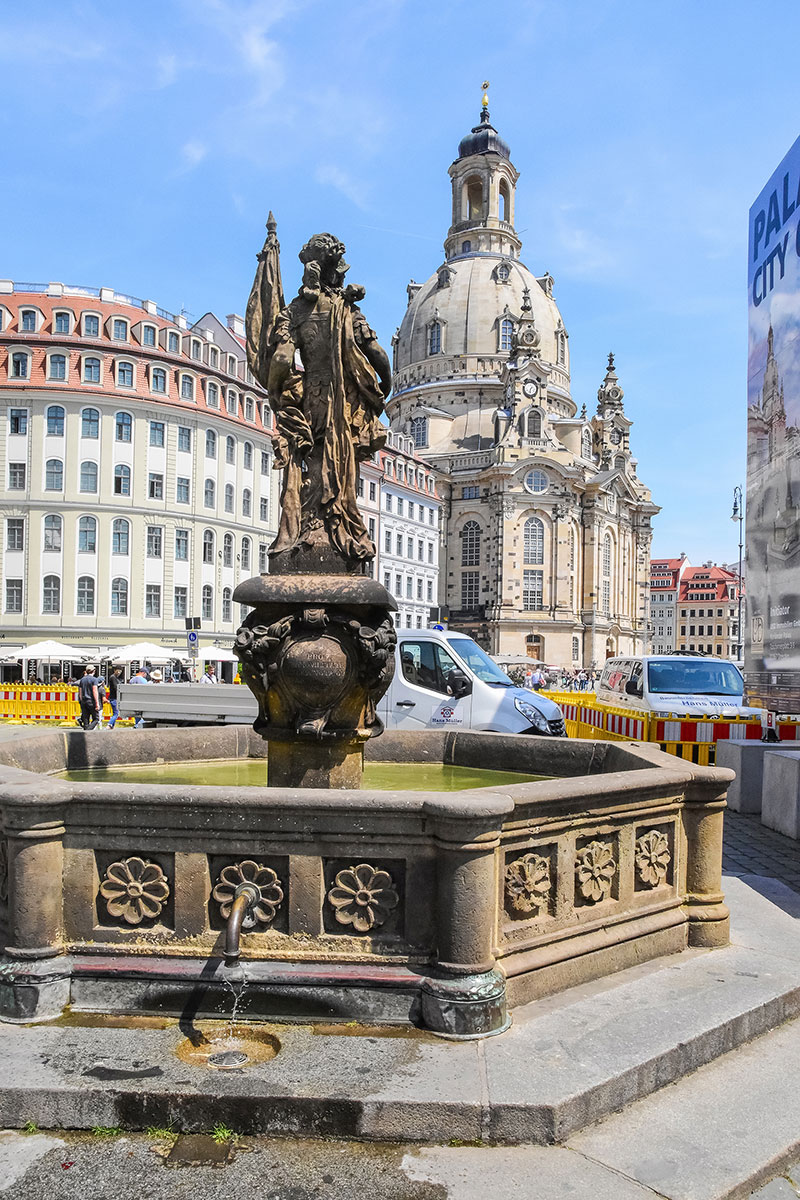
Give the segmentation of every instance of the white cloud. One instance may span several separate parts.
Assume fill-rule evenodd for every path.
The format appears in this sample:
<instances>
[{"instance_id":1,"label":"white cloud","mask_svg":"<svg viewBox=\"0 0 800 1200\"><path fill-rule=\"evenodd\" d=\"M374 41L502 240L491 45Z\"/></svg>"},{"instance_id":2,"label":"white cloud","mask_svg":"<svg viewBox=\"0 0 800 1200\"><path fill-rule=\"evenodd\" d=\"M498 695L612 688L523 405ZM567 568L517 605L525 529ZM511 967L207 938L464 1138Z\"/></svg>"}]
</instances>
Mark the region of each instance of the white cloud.
<instances>
[{"instance_id":1,"label":"white cloud","mask_svg":"<svg viewBox=\"0 0 800 1200\"><path fill-rule=\"evenodd\" d=\"M357 207L363 210L367 208L364 195L364 186L345 171L333 164L322 164L316 169L315 176L318 183L331 186L339 191Z\"/></svg>"},{"instance_id":2,"label":"white cloud","mask_svg":"<svg viewBox=\"0 0 800 1200\"><path fill-rule=\"evenodd\" d=\"M198 140L188 140L181 148L181 154L186 170L191 169L197 166L206 156L208 152L207 146Z\"/></svg>"},{"instance_id":3,"label":"white cloud","mask_svg":"<svg viewBox=\"0 0 800 1200\"><path fill-rule=\"evenodd\" d=\"M171 85L177 77L178 71L178 60L176 55L172 54L162 54L157 58L156 65L156 70L155 83L157 88L162 88Z\"/></svg>"}]
</instances>

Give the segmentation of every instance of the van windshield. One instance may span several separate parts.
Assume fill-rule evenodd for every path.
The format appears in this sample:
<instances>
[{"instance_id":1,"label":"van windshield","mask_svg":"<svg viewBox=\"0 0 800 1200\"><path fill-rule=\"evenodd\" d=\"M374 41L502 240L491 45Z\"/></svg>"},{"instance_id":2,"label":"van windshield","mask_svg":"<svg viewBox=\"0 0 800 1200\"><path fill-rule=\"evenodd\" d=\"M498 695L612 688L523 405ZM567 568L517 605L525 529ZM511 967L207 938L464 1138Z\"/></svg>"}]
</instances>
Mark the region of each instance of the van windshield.
<instances>
[{"instance_id":1,"label":"van windshield","mask_svg":"<svg viewBox=\"0 0 800 1200\"><path fill-rule=\"evenodd\" d=\"M512 682L496 663L471 639L461 637L455 638L448 637L447 641L454 653L464 661L476 677L483 682L509 687L514 686Z\"/></svg>"},{"instance_id":2,"label":"van windshield","mask_svg":"<svg viewBox=\"0 0 800 1200\"><path fill-rule=\"evenodd\" d=\"M664 659L653 659L647 664L649 689L650 693L741 696L743 692L743 680L739 671L732 663L716 660L692 658L686 660Z\"/></svg>"}]
</instances>

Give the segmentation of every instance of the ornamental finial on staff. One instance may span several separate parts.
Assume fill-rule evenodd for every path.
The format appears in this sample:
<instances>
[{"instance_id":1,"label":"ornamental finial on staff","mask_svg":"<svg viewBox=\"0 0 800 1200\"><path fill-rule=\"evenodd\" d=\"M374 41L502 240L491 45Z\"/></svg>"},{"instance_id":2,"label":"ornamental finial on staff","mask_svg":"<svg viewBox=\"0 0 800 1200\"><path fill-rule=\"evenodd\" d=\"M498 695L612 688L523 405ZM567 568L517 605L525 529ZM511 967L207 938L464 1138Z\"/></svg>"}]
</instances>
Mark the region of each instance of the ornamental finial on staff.
<instances>
[{"instance_id":1,"label":"ornamental finial on staff","mask_svg":"<svg viewBox=\"0 0 800 1200\"><path fill-rule=\"evenodd\" d=\"M484 81L482 85L483 92L482 103L482 108L487 109L489 103L488 94L488 90L490 85L489 81Z\"/></svg>"}]
</instances>

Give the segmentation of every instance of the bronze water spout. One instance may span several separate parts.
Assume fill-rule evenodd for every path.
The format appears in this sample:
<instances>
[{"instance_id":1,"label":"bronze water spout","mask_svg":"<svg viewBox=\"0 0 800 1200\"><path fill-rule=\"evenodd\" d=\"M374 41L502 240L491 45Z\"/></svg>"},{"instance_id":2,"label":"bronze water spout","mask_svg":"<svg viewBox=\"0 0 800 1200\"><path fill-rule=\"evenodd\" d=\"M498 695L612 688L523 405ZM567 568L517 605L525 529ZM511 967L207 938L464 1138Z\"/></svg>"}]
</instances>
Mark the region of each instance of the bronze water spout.
<instances>
[{"instance_id":1,"label":"bronze water spout","mask_svg":"<svg viewBox=\"0 0 800 1200\"><path fill-rule=\"evenodd\" d=\"M242 883L236 890L226 928L225 947L225 961L227 966L235 965L240 956L240 937L243 920L251 909L260 901L260 890L251 883Z\"/></svg>"}]
</instances>

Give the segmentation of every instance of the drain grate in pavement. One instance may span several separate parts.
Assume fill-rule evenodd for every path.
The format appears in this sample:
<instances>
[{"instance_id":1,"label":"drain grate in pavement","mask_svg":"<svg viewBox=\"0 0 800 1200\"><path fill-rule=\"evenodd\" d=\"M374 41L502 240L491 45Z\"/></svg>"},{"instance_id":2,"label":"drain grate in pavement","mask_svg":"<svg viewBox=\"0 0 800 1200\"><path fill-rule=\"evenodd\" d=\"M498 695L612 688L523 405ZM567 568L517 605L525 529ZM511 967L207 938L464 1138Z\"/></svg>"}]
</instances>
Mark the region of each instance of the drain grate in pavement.
<instances>
[{"instance_id":1,"label":"drain grate in pavement","mask_svg":"<svg viewBox=\"0 0 800 1200\"><path fill-rule=\"evenodd\" d=\"M165 1160L165 1165L174 1166L223 1166L230 1162L233 1146L231 1142L217 1142L209 1134L179 1134Z\"/></svg>"}]
</instances>

